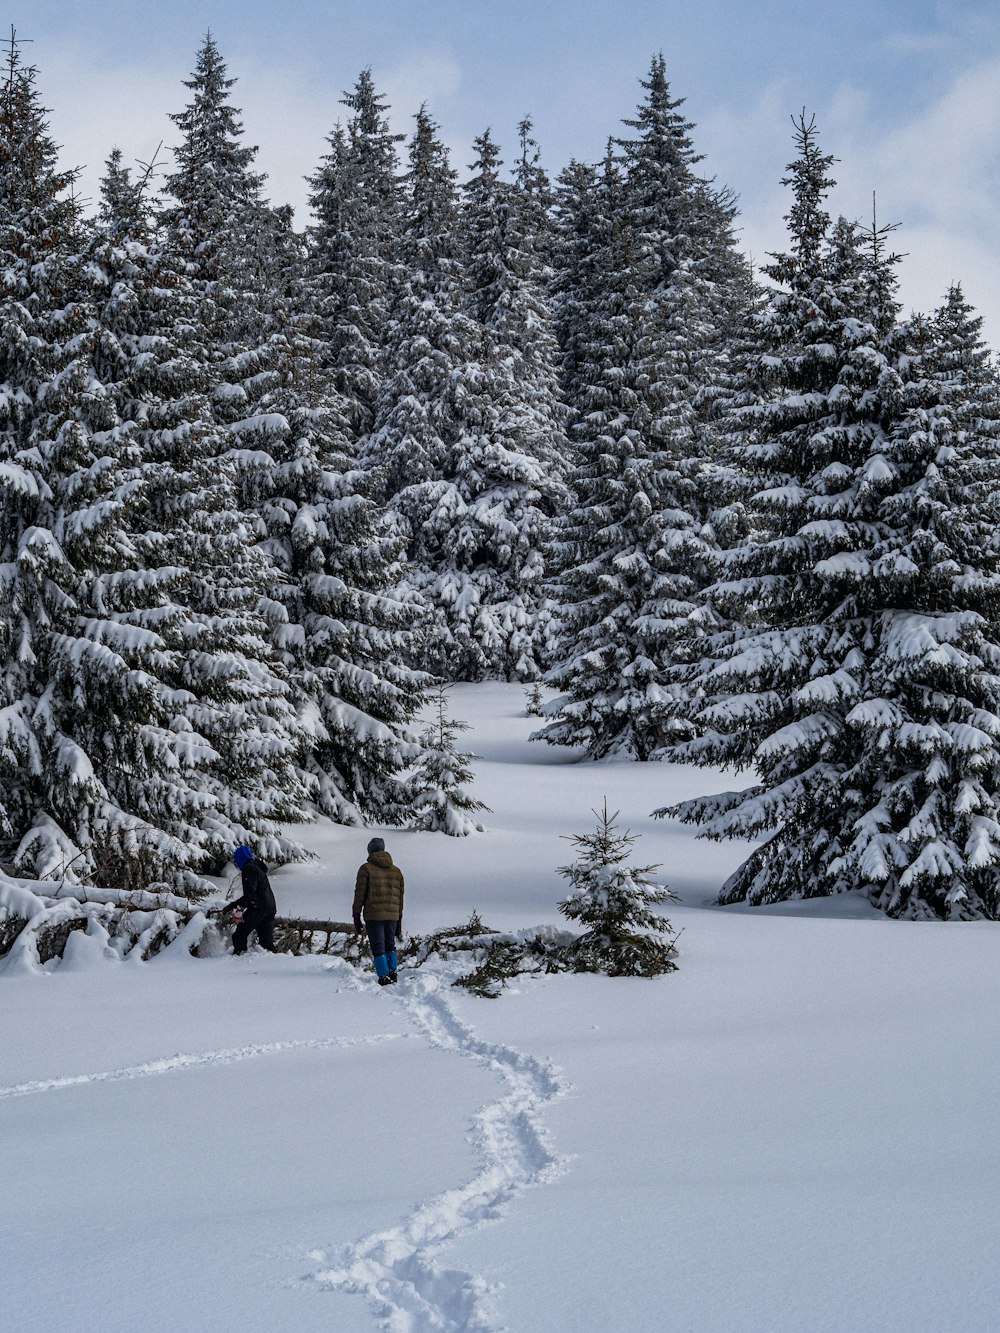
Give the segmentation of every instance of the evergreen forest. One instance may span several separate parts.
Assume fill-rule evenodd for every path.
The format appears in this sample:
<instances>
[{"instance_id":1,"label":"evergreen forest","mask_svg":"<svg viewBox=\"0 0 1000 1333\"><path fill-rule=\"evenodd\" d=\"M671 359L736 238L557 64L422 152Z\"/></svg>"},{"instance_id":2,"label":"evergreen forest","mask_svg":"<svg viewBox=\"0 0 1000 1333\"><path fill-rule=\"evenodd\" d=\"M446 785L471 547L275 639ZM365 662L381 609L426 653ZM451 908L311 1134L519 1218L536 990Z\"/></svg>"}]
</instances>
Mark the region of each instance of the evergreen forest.
<instances>
[{"instance_id":1,"label":"evergreen forest","mask_svg":"<svg viewBox=\"0 0 1000 1333\"><path fill-rule=\"evenodd\" d=\"M477 830L446 686L497 677L539 692L538 745L577 746L584 759L648 761L654 803L657 763L693 763L742 775L740 787L656 810L714 837L747 839L748 858L721 888L721 901L757 904L861 889L889 916L946 919L1000 918L1000 379L975 309L960 285L943 283L939 309L904 313L892 225L828 212L837 162L808 111L790 119L786 231L758 270L740 249L738 200L704 172L693 126L658 54L640 80L635 114L612 131L602 160L547 170L527 115L504 146L486 129L456 165L427 106L401 137L369 69L345 95L310 183L309 219L272 200L242 128L235 81L213 37L205 38L172 116L169 166L128 164L110 147L97 208L84 209L60 156L33 69L11 36L0 92L0 865L21 878L202 896L240 842L276 863L301 856L294 825L317 817L464 833Z\"/></svg>"}]
</instances>

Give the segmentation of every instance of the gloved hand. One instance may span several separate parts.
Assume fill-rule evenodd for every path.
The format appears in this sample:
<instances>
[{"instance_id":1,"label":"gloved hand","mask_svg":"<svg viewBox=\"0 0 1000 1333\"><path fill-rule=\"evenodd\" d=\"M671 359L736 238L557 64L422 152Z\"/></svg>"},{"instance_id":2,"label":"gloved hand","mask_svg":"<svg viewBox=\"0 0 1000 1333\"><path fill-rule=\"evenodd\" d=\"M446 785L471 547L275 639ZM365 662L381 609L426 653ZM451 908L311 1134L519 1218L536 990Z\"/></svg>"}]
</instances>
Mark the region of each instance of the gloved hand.
<instances>
[{"instance_id":1,"label":"gloved hand","mask_svg":"<svg viewBox=\"0 0 1000 1333\"><path fill-rule=\"evenodd\" d=\"M363 927L360 915L355 914L353 918L353 925L355 933L359 935L363 934Z\"/></svg>"},{"instance_id":2,"label":"gloved hand","mask_svg":"<svg viewBox=\"0 0 1000 1333\"><path fill-rule=\"evenodd\" d=\"M402 922L401 920L396 923L396 927L395 934L398 939L404 939L403 933Z\"/></svg>"}]
</instances>

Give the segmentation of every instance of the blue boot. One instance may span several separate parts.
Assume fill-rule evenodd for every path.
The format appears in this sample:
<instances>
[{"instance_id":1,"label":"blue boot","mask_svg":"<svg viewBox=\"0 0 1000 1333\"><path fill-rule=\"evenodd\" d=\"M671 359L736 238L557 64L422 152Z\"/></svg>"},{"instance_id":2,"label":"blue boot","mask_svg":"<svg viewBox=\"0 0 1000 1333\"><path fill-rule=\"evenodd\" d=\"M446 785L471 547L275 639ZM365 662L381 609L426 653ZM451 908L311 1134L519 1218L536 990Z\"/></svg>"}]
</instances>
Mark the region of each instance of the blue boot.
<instances>
[{"instance_id":1,"label":"blue boot","mask_svg":"<svg viewBox=\"0 0 1000 1333\"><path fill-rule=\"evenodd\" d=\"M385 954L374 955L374 963L379 985L386 985L391 984L390 979L388 962Z\"/></svg>"},{"instance_id":2,"label":"blue boot","mask_svg":"<svg viewBox=\"0 0 1000 1333\"><path fill-rule=\"evenodd\" d=\"M388 976L391 983L396 983L397 979L397 955L394 949L388 953L386 957L388 968Z\"/></svg>"}]
</instances>

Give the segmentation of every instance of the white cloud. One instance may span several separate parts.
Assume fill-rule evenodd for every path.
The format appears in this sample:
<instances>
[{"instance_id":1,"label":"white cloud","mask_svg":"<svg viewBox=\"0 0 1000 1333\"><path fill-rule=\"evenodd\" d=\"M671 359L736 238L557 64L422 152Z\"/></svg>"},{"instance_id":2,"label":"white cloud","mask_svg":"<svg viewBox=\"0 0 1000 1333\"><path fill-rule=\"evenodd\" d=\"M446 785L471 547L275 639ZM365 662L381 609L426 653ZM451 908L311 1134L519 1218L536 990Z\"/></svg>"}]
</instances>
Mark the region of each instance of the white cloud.
<instances>
[{"instance_id":1,"label":"white cloud","mask_svg":"<svg viewBox=\"0 0 1000 1333\"><path fill-rule=\"evenodd\" d=\"M941 97L902 126L888 127L882 135L870 136L861 125L853 126L852 158L883 183L878 187L896 197L911 215L924 217L949 230L978 231L993 221L1000 198L1000 180L996 171L1000 139L1000 102L995 95L1000 79L1000 59L994 58L960 74Z\"/></svg>"},{"instance_id":2,"label":"white cloud","mask_svg":"<svg viewBox=\"0 0 1000 1333\"><path fill-rule=\"evenodd\" d=\"M444 108L459 92L462 85L461 68L455 55L449 51L428 48L410 51L405 59L395 61L383 70L372 70L377 85L391 105L394 127L401 133L412 127L411 118L425 100L433 115L435 107Z\"/></svg>"},{"instance_id":3,"label":"white cloud","mask_svg":"<svg viewBox=\"0 0 1000 1333\"><path fill-rule=\"evenodd\" d=\"M293 203L299 225L306 223L308 190L305 178L314 174L321 158L328 150L327 138L336 123L347 119L351 112L340 103L345 90L353 86L361 70L339 71L322 89L305 85L297 71L269 63L257 65L244 60L229 69L240 76L232 97L242 107L247 139L259 147L258 166L268 173L267 193L276 202ZM461 86L459 63L448 53L428 49L410 51L405 61L394 63L384 70L372 68L376 89L389 102L392 130L409 137L413 130L413 115L425 99L432 114L438 115Z\"/></svg>"},{"instance_id":4,"label":"white cloud","mask_svg":"<svg viewBox=\"0 0 1000 1333\"><path fill-rule=\"evenodd\" d=\"M327 138L337 120L342 118L345 110L339 102L343 89L333 80L322 89L307 86L295 71L268 62L259 66L241 60L238 67L230 61L229 75L238 74L239 80L232 93L233 100L241 107L246 141L259 147L256 168L268 174L264 192L275 203L293 205L299 227L307 221L309 188L305 178L316 173L321 158L328 150Z\"/></svg>"},{"instance_id":5,"label":"white cloud","mask_svg":"<svg viewBox=\"0 0 1000 1333\"><path fill-rule=\"evenodd\" d=\"M194 57L182 68L166 70L135 65L102 66L99 52L49 46L39 80L43 101L52 108L50 119L63 165L82 167L77 193L96 207L104 164L112 147L119 146L128 165L148 160L163 142L159 160L167 171L176 130L167 113L182 109L189 93L183 85ZM308 177L314 174L328 147L326 139L335 124L350 113L339 103L345 89L353 85L360 70L332 72L324 86L306 83L298 70L251 58L228 59L229 74L238 78L231 98L241 109L247 142L258 145L257 168L267 174L266 193L276 202L293 204L299 224L307 221ZM435 117L444 119L462 83L460 64L448 50L419 48L374 74L377 89L388 99L393 130L410 137L414 114L424 100ZM469 146L443 133L460 170L469 154Z\"/></svg>"},{"instance_id":6,"label":"white cloud","mask_svg":"<svg viewBox=\"0 0 1000 1333\"><path fill-rule=\"evenodd\" d=\"M1000 98L1000 59L990 56L954 75L940 94L907 117L891 121L884 112L875 113L871 96L846 83L826 105L805 108L816 112L821 146L839 159L832 171L839 184L830 199L830 210L866 220L871 217L872 193L876 193L879 222L900 222L893 246L907 255L900 266L901 294L905 306L925 310L939 305L950 283L958 279L985 320L985 334L993 346L1000 347L1000 284L996 248L996 218L1000 210ZM785 245L783 216L791 199L779 182L794 152L789 114L798 114L803 101L786 80L769 85L751 108L740 110L725 106L703 118L697 136L709 149L708 167L740 193L744 244L758 258Z\"/></svg>"},{"instance_id":7,"label":"white cloud","mask_svg":"<svg viewBox=\"0 0 1000 1333\"><path fill-rule=\"evenodd\" d=\"M122 150L126 163L149 162L161 143L170 144L174 128L166 113L176 109L182 90L179 78L162 71L138 66L119 66L107 70L91 59L81 60L81 52L49 47L37 82L44 104L51 108L50 125L52 135L61 146L60 159L64 166L81 168L76 192L95 207L99 198L99 186L107 156L115 145Z\"/></svg>"}]
</instances>

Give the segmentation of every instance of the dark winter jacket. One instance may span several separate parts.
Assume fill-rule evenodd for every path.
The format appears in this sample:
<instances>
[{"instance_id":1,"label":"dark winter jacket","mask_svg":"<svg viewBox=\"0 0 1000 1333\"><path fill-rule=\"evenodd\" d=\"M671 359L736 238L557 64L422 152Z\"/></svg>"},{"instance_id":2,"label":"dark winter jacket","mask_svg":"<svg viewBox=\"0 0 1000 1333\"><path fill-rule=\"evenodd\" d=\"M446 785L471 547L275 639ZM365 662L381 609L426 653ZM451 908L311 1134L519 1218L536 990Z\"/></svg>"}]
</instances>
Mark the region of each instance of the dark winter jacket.
<instances>
[{"instance_id":1,"label":"dark winter jacket","mask_svg":"<svg viewBox=\"0 0 1000 1333\"><path fill-rule=\"evenodd\" d=\"M276 905L267 873L266 864L254 858L241 869L243 895L233 904L243 910L246 915L261 919L276 915Z\"/></svg>"},{"instance_id":2,"label":"dark winter jacket","mask_svg":"<svg viewBox=\"0 0 1000 1333\"><path fill-rule=\"evenodd\" d=\"M363 910L365 921L400 921L403 915L404 879L401 871L393 863L391 855L385 851L377 851L369 854L367 862L360 867L357 873L353 910L356 919Z\"/></svg>"}]
</instances>

